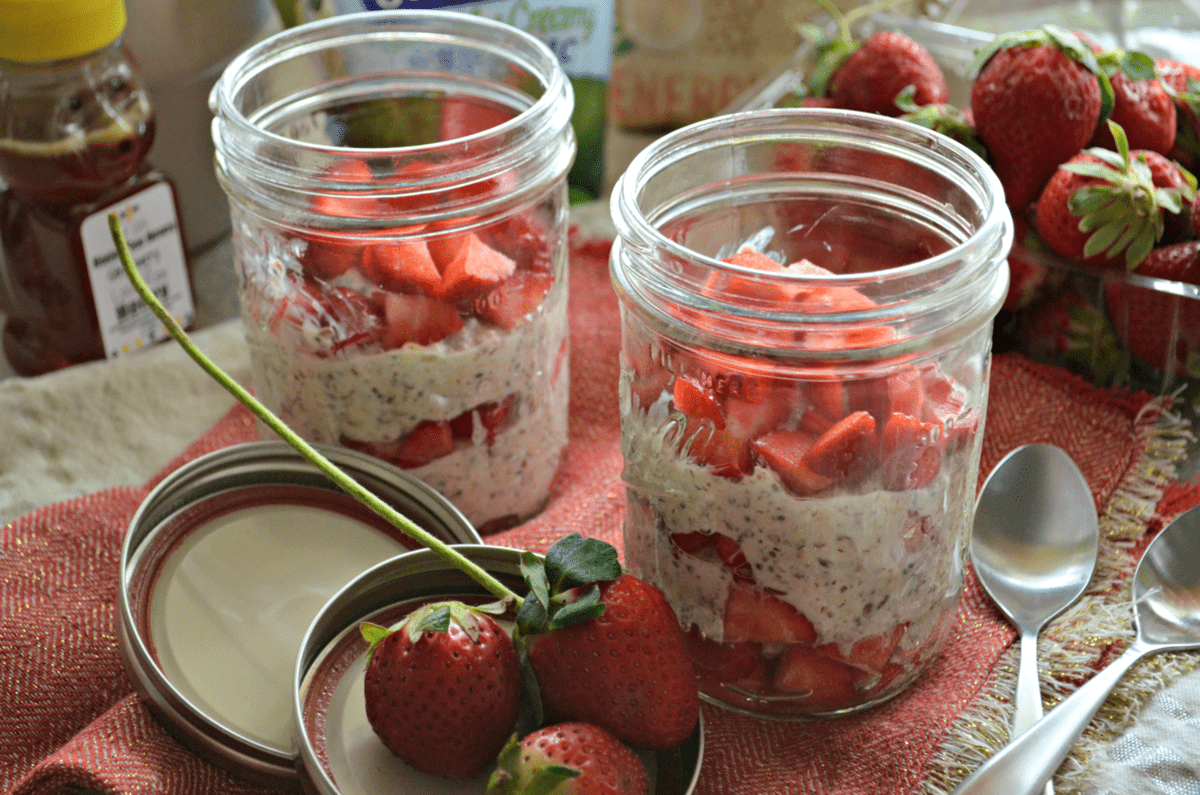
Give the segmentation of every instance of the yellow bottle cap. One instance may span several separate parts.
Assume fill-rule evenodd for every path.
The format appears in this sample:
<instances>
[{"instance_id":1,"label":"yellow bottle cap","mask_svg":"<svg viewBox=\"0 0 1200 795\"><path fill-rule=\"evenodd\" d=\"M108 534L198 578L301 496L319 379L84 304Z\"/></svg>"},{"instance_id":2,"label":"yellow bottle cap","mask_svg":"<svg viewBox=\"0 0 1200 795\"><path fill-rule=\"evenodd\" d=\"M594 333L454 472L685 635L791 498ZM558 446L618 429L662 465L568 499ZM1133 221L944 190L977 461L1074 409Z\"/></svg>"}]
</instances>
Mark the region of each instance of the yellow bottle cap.
<instances>
[{"instance_id":1,"label":"yellow bottle cap","mask_svg":"<svg viewBox=\"0 0 1200 795\"><path fill-rule=\"evenodd\" d=\"M25 62L50 61L79 56L97 51L117 40L125 28L126 16L124 0L0 0L0 59Z\"/></svg>"}]
</instances>

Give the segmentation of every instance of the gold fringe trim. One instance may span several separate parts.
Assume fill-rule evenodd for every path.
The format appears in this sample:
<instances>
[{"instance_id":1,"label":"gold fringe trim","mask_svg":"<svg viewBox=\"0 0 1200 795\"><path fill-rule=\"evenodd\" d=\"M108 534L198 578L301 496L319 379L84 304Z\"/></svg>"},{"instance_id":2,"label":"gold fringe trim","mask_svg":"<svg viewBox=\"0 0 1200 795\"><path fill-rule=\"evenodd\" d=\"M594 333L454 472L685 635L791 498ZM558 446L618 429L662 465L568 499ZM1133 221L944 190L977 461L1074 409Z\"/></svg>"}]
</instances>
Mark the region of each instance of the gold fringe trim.
<instances>
[{"instance_id":1,"label":"gold fringe trim","mask_svg":"<svg viewBox=\"0 0 1200 795\"><path fill-rule=\"evenodd\" d=\"M1134 420L1136 438L1144 444L1143 456L1117 486L1099 516L1102 541L1096 572L1083 598L1044 628L1038 646L1041 687L1047 709L1069 695L1095 672L1097 663L1123 651L1135 637L1129 583L1136 560L1134 551L1167 485L1175 477L1176 463L1186 458L1188 441L1195 441L1187 420L1167 409L1172 399L1162 396L1150 402ZM1015 641L1000 658L980 698L950 727L932 762L920 791L924 795L947 795L1008 740L1019 650ZM1200 653L1159 653L1143 659L1125 675L1053 779L1058 795L1079 795L1091 781L1093 756L1132 725L1142 706L1158 690L1200 665Z\"/></svg>"}]
</instances>

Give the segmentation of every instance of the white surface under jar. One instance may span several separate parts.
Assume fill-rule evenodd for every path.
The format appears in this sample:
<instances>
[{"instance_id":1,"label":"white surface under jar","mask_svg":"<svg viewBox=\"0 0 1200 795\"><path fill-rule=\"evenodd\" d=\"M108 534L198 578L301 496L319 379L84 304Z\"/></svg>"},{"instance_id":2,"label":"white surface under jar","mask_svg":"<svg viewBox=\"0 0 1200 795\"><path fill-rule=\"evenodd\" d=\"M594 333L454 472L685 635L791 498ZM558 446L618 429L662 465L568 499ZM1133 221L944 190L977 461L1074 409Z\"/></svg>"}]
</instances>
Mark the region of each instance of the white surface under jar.
<instances>
[{"instance_id":1,"label":"white surface under jar","mask_svg":"<svg viewBox=\"0 0 1200 795\"><path fill-rule=\"evenodd\" d=\"M1006 253L1011 242L1011 220L994 175L978 157L944 136L897 120L846 111L772 110L731 115L692 125L662 138L635 158L612 196L618 234L610 265L622 309L621 414L628 506L624 529L626 562L633 573L662 587L686 632L704 697L719 705L765 717L798 717L855 711L890 698L917 678L948 638L963 584L987 394L991 325L1007 287Z\"/></svg>"},{"instance_id":2,"label":"white surface under jar","mask_svg":"<svg viewBox=\"0 0 1200 795\"><path fill-rule=\"evenodd\" d=\"M517 29L461 13L396 11L349 15L307 24L278 34L245 52L229 66L212 93L218 177L231 200L234 252L255 388L260 398L306 439L363 450L405 468L443 493L485 532L528 518L543 506L567 439L568 345L566 266L567 192L565 178L574 154L571 89L556 59L544 44Z\"/></svg>"}]
</instances>

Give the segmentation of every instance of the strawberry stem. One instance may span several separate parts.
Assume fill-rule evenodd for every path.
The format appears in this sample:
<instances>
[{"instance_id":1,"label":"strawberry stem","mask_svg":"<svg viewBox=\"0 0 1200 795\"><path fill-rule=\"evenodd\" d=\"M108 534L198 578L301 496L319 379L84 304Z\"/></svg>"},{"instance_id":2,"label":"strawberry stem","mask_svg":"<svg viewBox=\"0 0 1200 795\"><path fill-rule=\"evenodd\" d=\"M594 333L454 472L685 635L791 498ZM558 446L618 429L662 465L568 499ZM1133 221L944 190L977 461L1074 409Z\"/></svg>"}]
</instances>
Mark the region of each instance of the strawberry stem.
<instances>
[{"instance_id":1,"label":"strawberry stem","mask_svg":"<svg viewBox=\"0 0 1200 795\"><path fill-rule=\"evenodd\" d=\"M498 598L512 600L519 609L524 600L481 567L401 514L357 482L296 434L279 418L201 352L183 329L156 297L142 278L133 260L117 216L111 213L108 218L110 230L122 265L142 300L150 306L171 335L197 363L206 372L284 440L342 489L417 542L430 549L445 561L463 572L479 585Z\"/></svg>"}]
</instances>

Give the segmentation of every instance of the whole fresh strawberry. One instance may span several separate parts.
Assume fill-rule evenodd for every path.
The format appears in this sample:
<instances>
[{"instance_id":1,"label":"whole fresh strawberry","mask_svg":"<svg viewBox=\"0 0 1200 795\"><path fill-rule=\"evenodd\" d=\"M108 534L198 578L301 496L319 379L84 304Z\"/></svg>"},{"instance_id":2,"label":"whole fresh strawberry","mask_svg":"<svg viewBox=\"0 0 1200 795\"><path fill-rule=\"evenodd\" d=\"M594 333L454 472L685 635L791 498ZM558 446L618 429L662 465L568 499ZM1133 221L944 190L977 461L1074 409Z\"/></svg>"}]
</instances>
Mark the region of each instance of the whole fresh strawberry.
<instances>
[{"instance_id":1,"label":"whole fresh strawberry","mask_svg":"<svg viewBox=\"0 0 1200 795\"><path fill-rule=\"evenodd\" d=\"M1122 50L1111 50L1098 55L1098 62L1109 78L1113 93L1113 106L1109 119L1122 126L1131 149L1152 151L1167 156L1174 146L1176 134L1176 103L1156 74L1154 60L1144 53ZM1093 145L1113 149L1117 148L1108 125L1100 124L1092 140Z\"/></svg>"},{"instance_id":2,"label":"whole fresh strawberry","mask_svg":"<svg viewBox=\"0 0 1200 795\"><path fill-rule=\"evenodd\" d=\"M546 721L581 721L597 724L634 748L664 750L676 747L692 733L699 717L699 702L695 671L685 649L682 630L666 597L655 586L620 571L613 547L575 534L562 539L547 551L542 573L532 555L522 567L531 590L518 615L518 637L536 679Z\"/></svg>"},{"instance_id":3,"label":"whole fresh strawberry","mask_svg":"<svg viewBox=\"0 0 1200 795\"><path fill-rule=\"evenodd\" d=\"M929 103L922 105L916 101L914 86L909 86L900 92L895 101L896 106L902 112L899 118L941 133L968 147L986 161L989 157L989 153L977 135L969 109L965 111L946 103Z\"/></svg>"},{"instance_id":4,"label":"whole fresh strawberry","mask_svg":"<svg viewBox=\"0 0 1200 795\"><path fill-rule=\"evenodd\" d=\"M846 15L826 0L817 0L818 4L833 16L838 25L838 37L829 40L821 29L809 25L805 29L806 35L818 43L818 63L809 71L808 88L811 96L828 98L838 108L898 116L905 112L895 103L901 92L909 88L911 101L917 105L943 104L948 101L948 89L942 70L928 50L909 37L899 33L887 31L876 32L862 42L855 40L850 31L850 25L857 15L853 12Z\"/></svg>"},{"instance_id":5,"label":"whole fresh strawberry","mask_svg":"<svg viewBox=\"0 0 1200 795\"><path fill-rule=\"evenodd\" d=\"M530 734L519 741L515 733L499 755L497 769L488 781L488 795L646 795L649 790L648 774L640 758L611 734L598 726L581 722L568 722L548 726Z\"/></svg>"},{"instance_id":6,"label":"whole fresh strawberry","mask_svg":"<svg viewBox=\"0 0 1200 795\"><path fill-rule=\"evenodd\" d=\"M1123 379L1127 363L1119 345L1115 332L1104 313L1081 285L1070 282L1041 303L1029 308L1022 316L1017 332L1023 351L1032 357L1087 374L1097 383L1114 386Z\"/></svg>"},{"instance_id":7,"label":"whole fresh strawberry","mask_svg":"<svg viewBox=\"0 0 1200 795\"><path fill-rule=\"evenodd\" d=\"M1200 67L1170 58L1161 58L1155 61L1155 69L1162 83L1175 102L1176 110L1176 137L1172 157L1193 168L1200 159Z\"/></svg>"},{"instance_id":8,"label":"whole fresh strawberry","mask_svg":"<svg viewBox=\"0 0 1200 795\"><path fill-rule=\"evenodd\" d=\"M919 106L947 103L948 90L944 74L927 49L901 33L883 31L872 34L831 76L825 93L840 108L898 116L903 112L896 104L896 97L909 86L913 88L912 101Z\"/></svg>"},{"instance_id":9,"label":"whole fresh strawberry","mask_svg":"<svg viewBox=\"0 0 1200 795\"><path fill-rule=\"evenodd\" d=\"M1108 313L1117 332L1135 356L1161 372L1191 378L1200 377L1200 300L1115 280L1105 282L1105 295ZM1140 263L1134 273L1144 276L1170 280L1200 286L1200 241L1194 240L1156 248Z\"/></svg>"},{"instance_id":10,"label":"whole fresh strawberry","mask_svg":"<svg viewBox=\"0 0 1200 795\"><path fill-rule=\"evenodd\" d=\"M471 778L487 770L514 729L521 697L522 677L518 654L511 639L484 608L470 607L459 602L440 602L420 607L392 630L364 623L360 632L370 643L364 689L367 718L373 730L392 753L420 772L450 778Z\"/></svg>"},{"instance_id":11,"label":"whole fresh strawberry","mask_svg":"<svg viewBox=\"0 0 1200 795\"><path fill-rule=\"evenodd\" d=\"M1107 117L1112 105L1112 90L1107 77L1100 69L1092 50L1073 33L1048 24L1039 29L1002 35L978 55L979 73L972 86L970 104L977 132L991 155L993 166L1004 188L1006 201L1016 212L1022 211L1035 197L1061 164L1079 152L1092 138L1098 123Z\"/></svg>"},{"instance_id":12,"label":"whole fresh strawberry","mask_svg":"<svg viewBox=\"0 0 1200 795\"><path fill-rule=\"evenodd\" d=\"M1167 216L1178 217L1195 196L1196 184L1194 177L1158 153L1145 150L1131 151L1121 126L1110 120L1108 125L1116 142L1116 151L1095 147L1080 153L1063 164L1049 180L1037 202L1035 223L1039 234L1049 248L1062 256L1094 264L1102 264L1123 254L1126 267L1133 268L1162 240Z\"/></svg>"}]
</instances>

